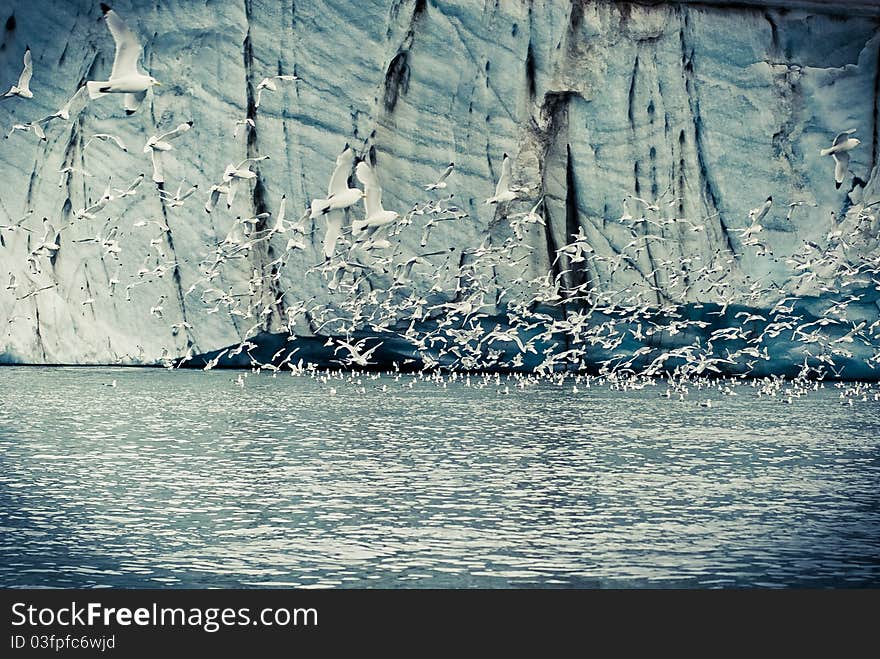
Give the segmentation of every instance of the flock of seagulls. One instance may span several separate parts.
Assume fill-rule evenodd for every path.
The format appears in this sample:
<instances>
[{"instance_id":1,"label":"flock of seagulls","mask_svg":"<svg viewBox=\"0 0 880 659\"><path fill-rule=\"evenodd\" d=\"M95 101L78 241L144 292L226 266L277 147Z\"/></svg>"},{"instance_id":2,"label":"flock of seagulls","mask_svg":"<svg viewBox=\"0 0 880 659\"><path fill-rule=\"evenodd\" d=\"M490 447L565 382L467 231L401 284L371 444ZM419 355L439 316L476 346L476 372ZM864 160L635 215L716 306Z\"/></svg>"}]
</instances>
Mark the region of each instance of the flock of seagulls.
<instances>
[{"instance_id":1,"label":"flock of seagulls","mask_svg":"<svg viewBox=\"0 0 880 659\"><path fill-rule=\"evenodd\" d=\"M780 342L802 363L790 384L772 376L755 381L758 394L793 399L818 386L813 380L847 376L840 365L861 360L872 370L880 366L880 319L869 323L858 310L880 291L880 251L876 250L879 224L873 204L852 206L844 217L832 217L831 229L821 242L806 241L790 255L777 257L764 237L774 198L749 211L747 227L734 230L735 248L718 248L707 258L698 254L671 257L661 246L704 232L716 213L698 220L673 216L678 199L625 197L617 224L629 242L600 251L582 226L561 245L548 244L546 257L528 239L532 232L548 235L547 199L528 185L514 185L511 159L505 152L493 194L485 200L510 232L488 236L476 246L447 245L433 231L442 224L452 229L441 236L462 232L469 213L454 203L455 164L450 162L434 181L422 185L431 198L402 211L385 209L375 147L358 150L347 143L337 157L324 195L315 197L296 219L287 218L287 197L282 195L276 213L264 209L253 217L236 217L226 236L195 257L200 275L184 292L179 305L200 305L206 315L223 314L235 324L242 341L203 360L205 370L244 355L254 371L343 379L342 370L318 376L297 336L319 336L327 353L344 369L372 369L392 362L395 372L418 370L441 385L461 372L493 371L474 380L501 382L498 371L510 371L505 386L525 386L541 378L578 389L601 383L624 388L641 388L664 376L667 396L684 396L690 388L712 387L725 396L734 379L763 374ZM128 302L134 289L178 274L181 263L168 253L168 218L136 221L130 229L157 231L137 273L125 283L121 266L126 231L112 215L122 199L142 194L143 173L122 189L108 186L99 200L73 212L71 221L59 229L46 217L40 229L31 223L32 212L0 226L0 232L28 236L26 281L10 272L6 288L21 302L59 285L51 277L51 265L65 246L61 234L76 223L106 221L93 235L74 242L93 244L108 265L108 295L123 287ZM142 49L137 36L109 6L101 4L103 17L117 47L110 79L86 82L60 110L35 122L15 124L11 131L33 132L42 140L47 126L83 111L90 100L122 93L125 114L135 113L157 80L137 67ZM152 179L166 211L188 212L200 186L181 181L174 193L167 189L162 157L194 126L191 119L149 138L142 148L152 161ZM164 293L149 308L149 316L167 323L175 345L164 350L162 361L170 369L195 362L195 328ZM238 190L258 177L254 167L269 157L256 155L229 165L208 189L204 212L233 207ZM321 261L303 268L303 276L321 280L324 294L294 300L279 283L287 263L315 253ZM783 282L744 275L737 264L746 253L782 262L796 274ZM820 153L835 160L835 183L839 188L848 170L849 152L860 144L847 129ZM271 358L258 358L256 335L271 327L290 338ZM31 98L32 59L27 48L21 77L3 97ZM298 81L298 76L278 74L260 81L253 110L259 108L263 92L276 92L280 83ZM233 132L257 130L256 112L234 122ZM243 285L228 284L227 270L244 268L252 274ZM128 146L114 134L98 133L88 139L109 142L128 154ZM92 174L69 165L61 170L61 186L75 171L86 178ZM94 307L96 291L85 292L82 307ZM404 245L418 242L423 252L407 256ZM629 285L609 288L596 284L622 279ZM805 201L789 203L786 221ZM528 211L512 213L514 202L525 202ZM497 271L513 273L500 285ZM711 384L699 384L707 374L715 377ZM817 290L826 307L817 308ZM547 270L535 269L546 258ZM7 326L26 316L14 315Z\"/></svg>"}]
</instances>

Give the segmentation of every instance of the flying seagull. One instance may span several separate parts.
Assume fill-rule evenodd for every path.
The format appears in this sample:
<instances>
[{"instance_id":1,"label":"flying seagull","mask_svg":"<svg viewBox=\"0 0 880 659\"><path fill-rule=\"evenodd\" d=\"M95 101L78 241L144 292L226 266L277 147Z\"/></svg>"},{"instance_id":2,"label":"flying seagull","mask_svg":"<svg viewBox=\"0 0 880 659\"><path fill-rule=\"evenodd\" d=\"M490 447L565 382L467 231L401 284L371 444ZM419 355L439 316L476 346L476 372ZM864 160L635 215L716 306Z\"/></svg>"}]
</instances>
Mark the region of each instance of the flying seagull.
<instances>
[{"instance_id":1,"label":"flying seagull","mask_svg":"<svg viewBox=\"0 0 880 659\"><path fill-rule=\"evenodd\" d=\"M356 167L356 175L358 179L364 186L364 197L365 219L354 221L352 227L355 232L366 229L376 229L395 221L400 216L396 211L383 210L381 202L382 189L375 171L367 161L361 161Z\"/></svg>"},{"instance_id":2,"label":"flying seagull","mask_svg":"<svg viewBox=\"0 0 880 659\"><path fill-rule=\"evenodd\" d=\"M126 115L130 115L137 111L145 97L148 89L161 83L151 76L141 73L138 69L137 62L143 48L136 35L108 5L100 3L104 18L116 45L115 57L110 77L108 81L90 81L86 83L90 98L94 99L109 93L123 93L123 103Z\"/></svg>"},{"instance_id":3,"label":"flying seagull","mask_svg":"<svg viewBox=\"0 0 880 659\"><path fill-rule=\"evenodd\" d=\"M823 149L819 152L821 156L831 155L835 162L835 180L836 188L840 188L848 169L850 157L848 152L860 144L860 140L849 136L856 132L856 129L850 129L841 133L836 136L831 147Z\"/></svg>"},{"instance_id":4,"label":"flying seagull","mask_svg":"<svg viewBox=\"0 0 880 659\"><path fill-rule=\"evenodd\" d=\"M30 91L29 86L33 71L31 51L27 46L23 59L24 67L19 77L17 84L12 86L2 97L5 98L16 96L29 99L33 97L33 93Z\"/></svg>"},{"instance_id":5,"label":"flying seagull","mask_svg":"<svg viewBox=\"0 0 880 659\"><path fill-rule=\"evenodd\" d=\"M333 256L336 243L340 236L344 219L342 210L356 203L364 195L360 189L348 187L348 178L354 159L354 152L347 143L342 152L337 156L335 167L328 185L328 195L326 199L314 199L311 203L310 219L316 219L322 215L326 217L327 226L323 242L323 252L325 257L329 259Z\"/></svg>"},{"instance_id":6,"label":"flying seagull","mask_svg":"<svg viewBox=\"0 0 880 659\"><path fill-rule=\"evenodd\" d=\"M153 174L152 178L155 183L164 183L164 172L160 155L160 151L170 151L173 147L170 141L176 139L189 130L193 126L193 121L191 120L180 124L172 130L159 135L154 135L150 137L143 148L143 153L150 153L153 167Z\"/></svg>"},{"instance_id":7,"label":"flying seagull","mask_svg":"<svg viewBox=\"0 0 880 659\"><path fill-rule=\"evenodd\" d=\"M504 152L503 157L501 174L498 180L494 196L487 199L485 204L495 204L510 201L516 198L516 190L510 188L511 170L510 160L508 155Z\"/></svg>"},{"instance_id":8,"label":"flying seagull","mask_svg":"<svg viewBox=\"0 0 880 659\"><path fill-rule=\"evenodd\" d=\"M429 191L439 189L443 189L447 187L446 179L450 176L454 169L454 163L450 162L449 164L438 180L434 183L425 186L425 190Z\"/></svg>"},{"instance_id":9,"label":"flying seagull","mask_svg":"<svg viewBox=\"0 0 880 659\"><path fill-rule=\"evenodd\" d=\"M294 75L278 75L264 78L257 84L257 94L255 102L255 108L259 108L263 90L277 91L277 85L276 80L285 81L292 81L300 79Z\"/></svg>"}]
</instances>

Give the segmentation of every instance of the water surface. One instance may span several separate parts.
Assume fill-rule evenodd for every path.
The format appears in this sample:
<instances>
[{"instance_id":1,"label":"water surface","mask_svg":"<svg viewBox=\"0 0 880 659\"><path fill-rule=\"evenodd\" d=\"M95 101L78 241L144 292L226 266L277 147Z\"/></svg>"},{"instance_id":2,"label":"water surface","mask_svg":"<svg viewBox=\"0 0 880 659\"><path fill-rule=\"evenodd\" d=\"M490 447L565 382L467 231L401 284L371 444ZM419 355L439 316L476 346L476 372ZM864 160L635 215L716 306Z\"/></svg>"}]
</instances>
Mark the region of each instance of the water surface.
<instances>
[{"instance_id":1,"label":"water surface","mask_svg":"<svg viewBox=\"0 0 880 659\"><path fill-rule=\"evenodd\" d=\"M233 382L239 373L126 369L0 367L0 586L105 587L608 587L880 586L880 401L842 405L834 386L789 403L757 397L750 386L739 387L737 397L695 391L684 401L658 397L665 384L634 391L544 383L519 389L512 381L480 388L415 381L410 377L326 383L306 377L251 375L242 389Z\"/></svg>"}]
</instances>

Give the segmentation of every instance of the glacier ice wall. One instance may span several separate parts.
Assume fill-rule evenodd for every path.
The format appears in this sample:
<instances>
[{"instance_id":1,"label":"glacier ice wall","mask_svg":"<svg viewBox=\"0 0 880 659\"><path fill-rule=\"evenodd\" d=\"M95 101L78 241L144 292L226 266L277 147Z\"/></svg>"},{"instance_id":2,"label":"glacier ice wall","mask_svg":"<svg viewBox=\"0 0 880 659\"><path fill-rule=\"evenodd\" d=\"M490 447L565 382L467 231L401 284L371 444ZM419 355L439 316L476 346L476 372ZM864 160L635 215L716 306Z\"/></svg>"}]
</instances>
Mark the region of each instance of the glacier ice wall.
<instances>
[{"instance_id":1,"label":"glacier ice wall","mask_svg":"<svg viewBox=\"0 0 880 659\"><path fill-rule=\"evenodd\" d=\"M263 291L266 313L247 318L213 309L188 290L200 279L199 262L239 218L276 211L284 193L292 217L322 192L342 144L375 149L386 207L404 211L427 196L423 188L451 161L457 166L448 191L470 216L465 222L437 223L431 246L474 246L510 230L496 208L482 203L492 193L504 151L514 158L514 179L531 192L508 212L523 212L544 195L546 228L529 226L527 277L547 272L553 251L581 230L599 255L612 260L633 237L619 221L626 195L665 200L659 213L702 221L698 233L674 226L624 270L593 259L581 274L596 291L629 289L692 303L719 302L726 288L689 288L672 266L690 257L708 260L721 249L734 254L727 285L746 293L754 280L821 299L823 282L803 283L786 259L806 241L820 242L854 209L880 200L877 178L880 13L861 2L857 11L798 5L747 6L495 0L259 1L120 0L113 7L144 40L143 67L162 82L137 114L126 118L116 97L97 99L69 121L49 123L45 142L19 130L0 143L0 224L34 213L23 223L33 231L0 231L0 276L17 275L19 290L0 289L0 353L3 361L35 363L155 363L170 356L209 352L256 334L281 330L290 301L328 298L324 282L303 276L320 258L320 230L304 251L297 251ZM114 47L96 3L6 0L0 8L0 83L16 80L26 44L34 51L33 98L0 102L0 126L30 121L57 110L85 80L108 76ZM61 233L60 249L34 274L26 258L40 237L42 216L62 227L112 185L122 189L141 172L148 178L135 195L111 202L95 220L77 220ZM149 181L150 161L140 150L148 137L190 119L194 127L165 154L166 187L174 190L183 179L201 188L186 204L172 209ZM203 212L204 195L229 163L259 154L269 156L230 211ZM254 271L268 273L280 247L269 243L226 267L217 289L244 290ZM838 131L855 127L863 144L854 150L844 186L834 187L832 160L818 155ZM749 212L771 194L774 201L764 236L773 254L757 256L741 243ZM263 94L261 106L254 108L256 82L277 73L294 73L301 79ZM105 230L108 217L118 227L119 259L107 254L92 238ZM514 287L520 268L501 265L494 274L499 289ZM877 319L877 304L869 296L851 307L853 318ZM401 259L422 251L417 233L402 235ZM112 143L88 139L97 132L118 135L129 148L125 153ZM876 253L876 221L873 240L867 237L853 258ZM306 336L315 328L299 317L295 331ZM232 136L236 122L249 117L256 123ZM756 308L777 302L767 296L750 300ZM162 317L149 311L162 301Z\"/></svg>"}]
</instances>

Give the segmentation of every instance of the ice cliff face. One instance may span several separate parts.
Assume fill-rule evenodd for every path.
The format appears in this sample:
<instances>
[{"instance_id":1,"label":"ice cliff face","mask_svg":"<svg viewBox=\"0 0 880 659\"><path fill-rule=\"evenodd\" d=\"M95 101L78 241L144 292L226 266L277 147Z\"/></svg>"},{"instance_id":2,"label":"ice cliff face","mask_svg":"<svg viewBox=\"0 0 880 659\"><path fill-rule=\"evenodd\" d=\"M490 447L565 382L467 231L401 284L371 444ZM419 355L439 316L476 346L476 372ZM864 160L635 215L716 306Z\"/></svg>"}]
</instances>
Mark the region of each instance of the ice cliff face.
<instances>
[{"instance_id":1,"label":"ice cliff face","mask_svg":"<svg viewBox=\"0 0 880 659\"><path fill-rule=\"evenodd\" d=\"M313 197L323 196L335 157L347 142L365 154L373 146L386 207L404 214L417 202L443 196L423 190L452 161L456 165L447 190L467 219L437 223L423 249L421 215L399 236L395 264L423 251L456 248L453 258L434 257L438 268L465 262L463 251L510 237L510 215L527 211L543 196L542 221L525 227L526 257L492 264L485 313L502 313L501 291L514 300L523 283L548 271L558 249L582 234L597 258L551 266L567 286L583 285L593 301L622 290L654 305L736 304L768 310L791 292L802 296L818 318L822 300L856 295L840 322L873 322L878 316L876 284L841 282L840 270L808 278L791 258L809 241L857 265L877 256L878 223L869 210L880 198L877 170L880 72L880 13L864 2L831 10L790 3L790 7L495 0L491 2L420 0L243 2L162 0L146 3L121 0L113 6L144 41L143 68L162 82L137 114L126 118L117 97L98 98L68 120L48 123L45 141L19 130L0 144L0 224L14 222L33 209L22 230L0 230L0 276L16 275L17 288L0 287L0 357L3 361L45 363L144 363L216 350L260 333L314 334L318 322L295 309L300 302L333 305L335 291L308 269L320 262L322 226L280 266L286 238L268 240L223 267L220 277L204 283L205 263L238 219L276 211L286 193L288 218L297 218ZM115 48L95 2L5 1L0 23L0 83L11 86L17 78L26 44L34 54L33 100L13 99L0 103L0 124L7 128L54 113L87 79L107 79ZM147 138L191 119L195 124L165 155L165 187L173 193L184 178L200 190L182 205L173 208L150 181L150 157L140 152ZM210 184L219 182L227 164L266 154L232 208L206 214L202 207ZM853 127L859 140L842 187L834 187L832 159L818 154L838 133ZM482 203L492 194L504 151L512 155L514 181L529 190L506 210ZM93 220L73 218L111 187L123 189L142 172L148 177L133 195L111 201ZM59 250L29 266L27 257L42 237L42 217L61 228ZM773 196L759 245L748 244L749 211ZM255 108L258 81L283 72L301 78L265 92ZM253 313L234 314L216 299L225 294L251 299ZM724 263L715 286L693 276L697 264ZM431 304L462 298L453 283L432 292ZM114 256L101 243L114 225L121 252ZM119 136L128 152L109 141L89 140L96 132ZM633 200L622 206L627 194L658 203L655 210ZM634 250L633 238L655 233Z\"/></svg>"}]
</instances>

